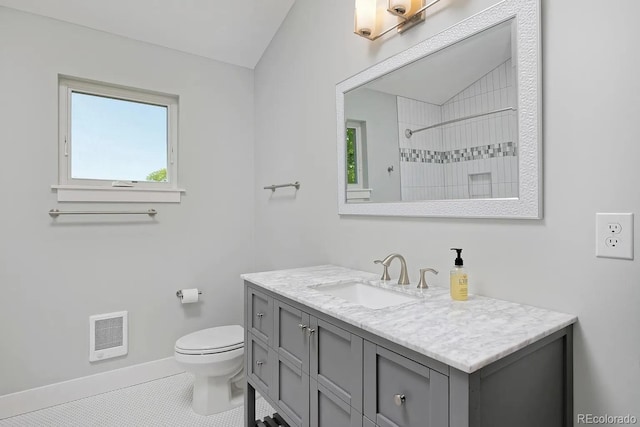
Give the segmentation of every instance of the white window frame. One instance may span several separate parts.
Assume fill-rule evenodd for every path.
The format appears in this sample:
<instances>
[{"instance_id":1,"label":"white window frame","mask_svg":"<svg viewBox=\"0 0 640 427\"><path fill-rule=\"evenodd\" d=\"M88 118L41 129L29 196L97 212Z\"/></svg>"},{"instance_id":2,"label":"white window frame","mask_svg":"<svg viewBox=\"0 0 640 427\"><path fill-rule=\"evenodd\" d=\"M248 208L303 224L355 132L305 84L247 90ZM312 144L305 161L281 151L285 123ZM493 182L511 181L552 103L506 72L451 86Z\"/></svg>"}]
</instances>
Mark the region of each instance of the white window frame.
<instances>
[{"instance_id":1,"label":"white window frame","mask_svg":"<svg viewBox=\"0 0 640 427\"><path fill-rule=\"evenodd\" d=\"M364 179L363 175L362 156L362 139L363 135L362 128L362 122L353 120L348 120L346 123L346 129L352 128L355 130L355 134L356 142L355 146L356 150L356 160L357 164L356 169L356 173L357 183L353 184L347 184L348 189L359 189L363 188L363 183Z\"/></svg>"},{"instance_id":2,"label":"white window frame","mask_svg":"<svg viewBox=\"0 0 640 427\"><path fill-rule=\"evenodd\" d=\"M371 196L372 188L364 188L364 179L365 181L362 155L363 149L363 140L364 136L363 127L363 121L351 120L346 120L346 129L351 128L355 129L356 144L356 159L357 165L356 169L358 183L354 184L347 184L346 197L348 201L356 202L361 201L368 201Z\"/></svg>"},{"instance_id":3,"label":"white window frame","mask_svg":"<svg viewBox=\"0 0 640 427\"><path fill-rule=\"evenodd\" d=\"M181 194L185 190L178 187L178 97L165 94L75 78L66 76L59 76L59 115L58 184L51 187L57 190L58 201L65 202L180 202ZM71 177L71 153L73 149L71 130L71 97L74 92L167 107L167 182L149 182L119 181L96 179L76 179Z\"/></svg>"}]
</instances>

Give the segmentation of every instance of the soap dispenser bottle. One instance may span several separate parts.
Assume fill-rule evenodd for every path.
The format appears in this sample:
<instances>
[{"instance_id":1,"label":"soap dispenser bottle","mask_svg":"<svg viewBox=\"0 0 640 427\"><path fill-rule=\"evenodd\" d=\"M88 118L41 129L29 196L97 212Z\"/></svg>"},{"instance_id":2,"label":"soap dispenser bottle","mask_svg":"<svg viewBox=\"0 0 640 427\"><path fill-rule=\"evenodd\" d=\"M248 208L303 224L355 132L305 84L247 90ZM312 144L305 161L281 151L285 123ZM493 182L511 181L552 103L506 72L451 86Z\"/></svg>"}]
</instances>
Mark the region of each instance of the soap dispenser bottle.
<instances>
[{"instance_id":1,"label":"soap dispenser bottle","mask_svg":"<svg viewBox=\"0 0 640 427\"><path fill-rule=\"evenodd\" d=\"M451 269L450 274L450 293L453 300L464 301L468 299L468 278L467 273L463 266L463 261L461 257L462 248L450 248L458 253L454 263L454 268Z\"/></svg>"}]
</instances>

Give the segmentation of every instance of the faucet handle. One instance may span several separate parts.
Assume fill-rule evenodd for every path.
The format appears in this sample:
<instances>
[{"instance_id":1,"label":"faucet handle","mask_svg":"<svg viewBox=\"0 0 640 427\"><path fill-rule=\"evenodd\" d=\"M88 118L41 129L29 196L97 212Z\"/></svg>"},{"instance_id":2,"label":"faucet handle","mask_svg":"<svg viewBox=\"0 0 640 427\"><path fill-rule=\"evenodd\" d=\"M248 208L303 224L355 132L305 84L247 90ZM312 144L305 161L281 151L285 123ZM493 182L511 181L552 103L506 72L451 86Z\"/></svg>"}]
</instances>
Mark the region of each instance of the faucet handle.
<instances>
[{"instance_id":1,"label":"faucet handle","mask_svg":"<svg viewBox=\"0 0 640 427\"><path fill-rule=\"evenodd\" d=\"M438 271L432 268L422 268L424 269L420 269L420 280L417 286L419 288L428 288L428 285L425 279L425 272L431 272L437 275Z\"/></svg>"},{"instance_id":2,"label":"faucet handle","mask_svg":"<svg viewBox=\"0 0 640 427\"><path fill-rule=\"evenodd\" d=\"M374 263L377 264L382 264L384 268L381 280L386 281L392 280L390 278L390 276L388 270L388 266L385 264L384 264L382 260L375 260Z\"/></svg>"}]
</instances>

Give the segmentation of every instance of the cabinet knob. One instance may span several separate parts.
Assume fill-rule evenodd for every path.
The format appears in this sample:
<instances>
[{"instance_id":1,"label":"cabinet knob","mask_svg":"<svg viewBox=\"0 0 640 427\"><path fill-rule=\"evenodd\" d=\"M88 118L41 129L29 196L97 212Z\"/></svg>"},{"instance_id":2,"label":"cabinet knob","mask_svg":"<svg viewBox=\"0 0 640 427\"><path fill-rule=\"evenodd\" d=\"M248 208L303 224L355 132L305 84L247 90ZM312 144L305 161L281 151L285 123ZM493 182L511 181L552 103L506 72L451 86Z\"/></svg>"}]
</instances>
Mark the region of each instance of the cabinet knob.
<instances>
[{"instance_id":1,"label":"cabinet knob","mask_svg":"<svg viewBox=\"0 0 640 427\"><path fill-rule=\"evenodd\" d=\"M308 328L308 335L310 336L316 332L316 330L312 328Z\"/></svg>"},{"instance_id":2,"label":"cabinet knob","mask_svg":"<svg viewBox=\"0 0 640 427\"><path fill-rule=\"evenodd\" d=\"M394 401L397 406L402 406L404 403L406 399L405 395L403 394L397 394L395 395L394 396Z\"/></svg>"},{"instance_id":3,"label":"cabinet knob","mask_svg":"<svg viewBox=\"0 0 640 427\"><path fill-rule=\"evenodd\" d=\"M256 360L256 365L259 366L263 365L264 363L264 361L258 360L257 362Z\"/></svg>"},{"instance_id":4,"label":"cabinet knob","mask_svg":"<svg viewBox=\"0 0 640 427\"><path fill-rule=\"evenodd\" d=\"M259 318L261 318L265 315L264 314L259 312L255 315Z\"/></svg>"},{"instance_id":5,"label":"cabinet knob","mask_svg":"<svg viewBox=\"0 0 640 427\"><path fill-rule=\"evenodd\" d=\"M301 330L305 330L308 326L303 324L300 324L298 325Z\"/></svg>"}]
</instances>

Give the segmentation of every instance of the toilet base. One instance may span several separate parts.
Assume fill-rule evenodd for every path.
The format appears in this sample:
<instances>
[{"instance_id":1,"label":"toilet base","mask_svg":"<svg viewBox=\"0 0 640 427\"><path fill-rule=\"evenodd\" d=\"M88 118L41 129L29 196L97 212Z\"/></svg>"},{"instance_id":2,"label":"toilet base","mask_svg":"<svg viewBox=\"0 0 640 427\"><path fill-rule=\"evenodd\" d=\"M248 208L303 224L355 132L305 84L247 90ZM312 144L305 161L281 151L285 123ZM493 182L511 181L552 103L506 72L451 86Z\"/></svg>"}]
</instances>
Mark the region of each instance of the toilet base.
<instances>
[{"instance_id":1,"label":"toilet base","mask_svg":"<svg viewBox=\"0 0 640 427\"><path fill-rule=\"evenodd\" d=\"M177 340L174 355L176 362L194 377L192 408L195 413L206 416L226 411L244 404L244 348L243 343L244 335L242 326L232 325L201 330L185 336Z\"/></svg>"},{"instance_id":2,"label":"toilet base","mask_svg":"<svg viewBox=\"0 0 640 427\"><path fill-rule=\"evenodd\" d=\"M238 386L239 383L230 382L228 378L196 376L194 382L192 406L193 411L200 415L211 415L226 411L244 404L244 390Z\"/></svg>"}]
</instances>

